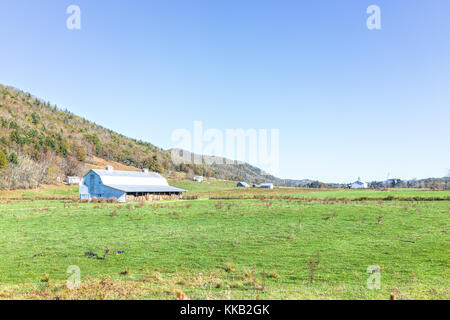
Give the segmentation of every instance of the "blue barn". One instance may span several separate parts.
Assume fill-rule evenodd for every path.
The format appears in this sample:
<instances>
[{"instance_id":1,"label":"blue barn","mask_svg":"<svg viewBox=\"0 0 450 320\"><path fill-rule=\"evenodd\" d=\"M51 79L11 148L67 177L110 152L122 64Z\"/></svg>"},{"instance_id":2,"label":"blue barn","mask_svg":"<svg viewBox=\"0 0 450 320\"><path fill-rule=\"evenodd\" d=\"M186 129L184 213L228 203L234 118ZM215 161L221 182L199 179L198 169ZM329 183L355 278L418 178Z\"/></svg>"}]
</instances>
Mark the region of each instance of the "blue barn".
<instances>
[{"instance_id":1,"label":"blue barn","mask_svg":"<svg viewBox=\"0 0 450 320\"><path fill-rule=\"evenodd\" d=\"M109 199L114 198L121 202L126 202L126 196L131 195L136 197L150 195L181 195L185 190L170 186L165 178L156 173L150 172L146 169L143 169L142 172L126 171L115 171L112 166L107 166L104 170L92 169L84 176L79 185L79 200L86 199L90 201L94 198L102 198Z\"/></svg>"}]
</instances>

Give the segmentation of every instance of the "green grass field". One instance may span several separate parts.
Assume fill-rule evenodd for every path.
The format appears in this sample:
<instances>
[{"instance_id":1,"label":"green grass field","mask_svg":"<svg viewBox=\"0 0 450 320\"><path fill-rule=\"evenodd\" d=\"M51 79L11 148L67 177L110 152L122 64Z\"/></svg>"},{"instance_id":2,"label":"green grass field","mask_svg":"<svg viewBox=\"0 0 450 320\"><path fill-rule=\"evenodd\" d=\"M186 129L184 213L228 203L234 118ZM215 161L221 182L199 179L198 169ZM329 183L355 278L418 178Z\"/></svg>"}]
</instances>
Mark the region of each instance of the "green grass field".
<instances>
[{"instance_id":1,"label":"green grass field","mask_svg":"<svg viewBox=\"0 0 450 320\"><path fill-rule=\"evenodd\" d=\"M449 238L450 208L450 191L394 190L383 191L363 190L316 191L295 189L256 190L234 188L232 182L216 181L209 185L180 182L171 184L189 189L189 194L200 195L198 200L176 202L113 204L78 203L67 200L33 200L43 196L64 198L76 196L77 189L73 187L43 188L39 191L2 192L0 206L0 299L176 299L184 295L192 299L387 299L392 292L400 299L449 299ZM74 265L81 269L81 289L73 290L66 289L67 268ZM373 265L380 267L381 290L369 290L366 284L368 277L367 268ZM103 260L86 254L90 252L103 257L106 250L110 250ZM311 281L311 259L313 263L314 282ZM229 200L210 200L209 197L223 197ZM29 200L11 200L24 197ZM391 196L388 200L379 200Z\"/></svg>"}]
</instances>

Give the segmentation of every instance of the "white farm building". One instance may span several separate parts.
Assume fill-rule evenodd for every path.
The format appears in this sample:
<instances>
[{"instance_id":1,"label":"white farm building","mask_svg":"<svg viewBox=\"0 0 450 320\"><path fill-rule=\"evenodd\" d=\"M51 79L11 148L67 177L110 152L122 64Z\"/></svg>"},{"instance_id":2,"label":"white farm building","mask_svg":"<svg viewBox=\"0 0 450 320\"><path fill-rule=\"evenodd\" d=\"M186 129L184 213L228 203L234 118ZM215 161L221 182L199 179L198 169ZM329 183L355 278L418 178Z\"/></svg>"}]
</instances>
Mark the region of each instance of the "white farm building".
<instances>
[{"instance_id":1,"label":"white farm building","mask_svg":"<svg viewBox=\"0 0 450 320\"><path fill-rule=\"evenodd\" d=\"M203 176L194 176L193 179L193 181L197 182L201 182L199 183L203 182L204 178L203 180Z\"/></svg>"},{"instance_id":2,"label":"white farm building","mask_svg":"<svg viewBox=\"0 0 450 320\"><path fill-rule=\"evenodd\" d=\"M72 185L79 184L81 180L80 177L76 176L67 176L66 178L66 182L67 184Z\"/></svg>"},{"instance_id":3,"label":"white farm building","mask_svg":"<svg viewBox=\"0 0 450 320\"><path fill-rule=\"evenodd\" d=\"M356 181L351 184L350 183L350 188L353 189L366 189L368 188L368 184L365 182L361 181L361 178L358 178L358 181Z\"/></svg>"},{"instance_id":4,"label":"white farm building","mask_svg":"<svg viewBox=\"0 0 450 320\"><path fill-rule=\"evenodd\" d=\"M112 166L107 166L105 170L101 170L95 169L91 170L84 176L79 185L79 198L82 199L92 200L94 198L103 198L107 199L114 198L121 202L126 202L126 196L131 195L136 197L148 195L179 195L187 190L180 189L170 186L165 178L156 173L150 172L144 168L141 172L127 171L115 171Z\"/></svg>"}]
</instances>

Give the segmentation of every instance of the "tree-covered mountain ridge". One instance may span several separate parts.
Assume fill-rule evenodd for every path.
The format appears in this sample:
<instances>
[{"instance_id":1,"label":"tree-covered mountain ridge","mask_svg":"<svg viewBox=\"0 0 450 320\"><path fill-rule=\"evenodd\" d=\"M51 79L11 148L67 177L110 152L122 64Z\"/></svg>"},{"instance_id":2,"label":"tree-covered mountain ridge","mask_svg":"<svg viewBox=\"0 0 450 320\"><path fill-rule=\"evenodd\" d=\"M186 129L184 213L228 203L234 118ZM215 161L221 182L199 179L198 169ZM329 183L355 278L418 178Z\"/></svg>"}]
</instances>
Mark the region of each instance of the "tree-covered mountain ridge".
<instances>
[{"instance_id":1,"label":"tree-covered mountain ridge","mask_svg":"<svg viewBox=\"0 0 450 320\"><path fill-rule=\"evenodd\" d=\"M66 109L59 107L13 87L0 84L0 146L1 188L7 189L35 187L42 183L50 184L59 182L66 176L83 174L90 168L106 163L114 163L118 169L131 170L145 167L173 178L189 177L197 175L235 181L246 181L250 183L272 182L283 185L284 181L266 173L260 169L246 163L234 162L230 164L211 164L219 161L211 161L207 163L197 164L186 162L173 161L171 150L165 150L145 141L131 138L113 131L70 112Z\"/></svg>"}]
</instances>

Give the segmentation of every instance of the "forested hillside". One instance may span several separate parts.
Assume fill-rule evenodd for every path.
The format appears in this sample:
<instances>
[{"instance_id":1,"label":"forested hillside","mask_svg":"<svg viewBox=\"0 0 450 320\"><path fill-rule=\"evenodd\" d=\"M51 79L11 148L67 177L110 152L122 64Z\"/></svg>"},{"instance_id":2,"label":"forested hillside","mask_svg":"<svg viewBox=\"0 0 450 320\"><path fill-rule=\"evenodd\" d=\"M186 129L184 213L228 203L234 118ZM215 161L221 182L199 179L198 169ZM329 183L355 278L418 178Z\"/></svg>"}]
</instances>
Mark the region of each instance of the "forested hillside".
<instances>
[{"instance_id":1,"label":"forested hillside","mask_svg":"<svg viewBox=\"0 0 450 320\"><path fill-rule=\"evenodd\" d=\"M43 183L48 184L62 182L65 177L71 175L82 175L91 168L112 164L118 169L133 170L140 168L148 168L152 171L159 172L170 178L189 178L196 175L234 181L246 181L250 183L272 182L279 186L291 186L309 188L345 188L347 184L327 184L317 181L280 179L266 173L260 169L246 163L220 164L209 163L231 163L227 161L209 161L200 165L187 162L173 162L171 150L163 150L150 143L130 138L112 131L33 96L17 89L0 85L0 189L11 189L36 187ZM449 178L431 178L415 181L401 181L393 187L406 187L444 189L450 187ZM377 188L386 187L380 182L373 182L370 187Z\"/></svg>"},{"instance_id":2,"label":"forested hillside","mask_svg":"<svg viewBox=\"0 0 450 320\"><path fill-rule=\"evenodd\" d=\"M35 187L42 183L55 183L70 175L81 175L98 163L97 159L116 162L130 167L139 168L146 167L153 171L169 175L174 175L178 172L183 176L200 175L230 180L245 180L251 182L271 181L276 182L280 180L263 172L259 169L247 164L225 165L195 165L191 163L180 163L176 164L172 161L170 150L164 150L153 145L151 143L129 138L73 114L68 111L37 98L32 95L13 88L0 85L0 148L1 188L6 189Z\"/></svg>"}]
</instances>

